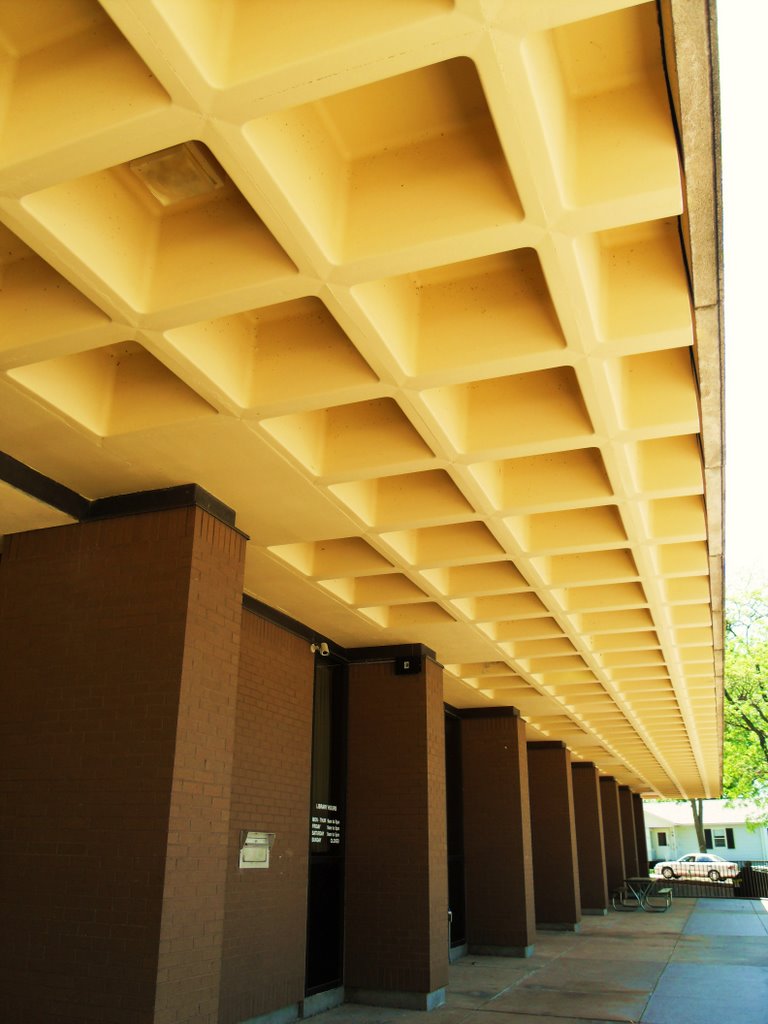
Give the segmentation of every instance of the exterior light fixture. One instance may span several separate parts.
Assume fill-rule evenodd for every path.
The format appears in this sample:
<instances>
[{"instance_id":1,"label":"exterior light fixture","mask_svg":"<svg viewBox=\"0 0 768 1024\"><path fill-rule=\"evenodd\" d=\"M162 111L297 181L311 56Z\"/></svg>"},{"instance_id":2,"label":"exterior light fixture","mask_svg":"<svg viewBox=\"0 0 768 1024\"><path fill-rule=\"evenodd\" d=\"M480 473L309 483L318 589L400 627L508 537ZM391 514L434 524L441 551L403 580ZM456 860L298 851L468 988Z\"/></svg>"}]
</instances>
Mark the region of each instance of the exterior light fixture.
<instances>
[{"instance_id":1,"label":"exterior light fixture","mask_svg":"<svg viewBox=\"0 0 768 1024\"><path fill-rule=\"evenodd\" d=\"M150 193L164 207L172 206L182 201L211 193L223 187L228 179L206 147L195 141L189 141L131 160L128 166Z\"/></svg>"}]
</instances>

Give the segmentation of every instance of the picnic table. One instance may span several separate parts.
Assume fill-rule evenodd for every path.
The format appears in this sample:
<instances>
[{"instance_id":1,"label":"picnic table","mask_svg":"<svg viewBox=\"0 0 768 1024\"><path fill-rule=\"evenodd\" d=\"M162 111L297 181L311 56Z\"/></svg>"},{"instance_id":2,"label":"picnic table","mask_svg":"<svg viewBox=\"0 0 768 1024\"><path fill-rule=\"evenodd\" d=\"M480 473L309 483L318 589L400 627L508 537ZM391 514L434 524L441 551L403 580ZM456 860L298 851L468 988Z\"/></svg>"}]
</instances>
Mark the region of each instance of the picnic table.
<instances>
[{"instance_id":1,"label":"picnic table","mask_svg":"<svg viewBox=\"0 0 768 1024\"><path fill-rule=\"evenodd\" d=\"M623 883L612 895L612 906L617 910L634 910L639 909L649 912L665 912L672 904L672 892L671 887L659 887L659 879L647 876L633 876L624 879Z\"/></svg>"}]
</instances>

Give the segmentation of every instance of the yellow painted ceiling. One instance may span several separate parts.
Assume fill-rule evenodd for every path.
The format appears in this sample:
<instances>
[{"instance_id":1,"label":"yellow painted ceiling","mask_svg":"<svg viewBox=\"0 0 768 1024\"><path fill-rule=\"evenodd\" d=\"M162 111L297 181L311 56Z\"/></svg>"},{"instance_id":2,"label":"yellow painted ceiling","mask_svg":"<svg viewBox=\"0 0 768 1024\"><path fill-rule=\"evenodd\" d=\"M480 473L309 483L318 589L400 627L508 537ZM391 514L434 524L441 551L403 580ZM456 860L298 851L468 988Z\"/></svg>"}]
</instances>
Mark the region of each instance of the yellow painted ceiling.
<instances>
[{"instance_id":1,"label":"yellow painted ceiling","mask_svg":"<svg viewBox=\"0 0 768 1024\"><path fill-rule=\"evenodd\" d=\"M720 781L721 513L718 332L703 333L696 288L712 279L711 214L714 177L693 195L685 140L713 141L712 113L692 113L674 34L666 24L667 82L657 4L612 0L2 0L0 15L0 449L88 498L196 482L236 510L238 524L249 536L245 591L345 647L414 642L430 645L446 667L445 699L458 707L516 706L533 736L564 740L574 753L641 791L666 796L718 794ZM58 525L67 517L2 484L0 533Z\"/></svg>"}]
</instances>

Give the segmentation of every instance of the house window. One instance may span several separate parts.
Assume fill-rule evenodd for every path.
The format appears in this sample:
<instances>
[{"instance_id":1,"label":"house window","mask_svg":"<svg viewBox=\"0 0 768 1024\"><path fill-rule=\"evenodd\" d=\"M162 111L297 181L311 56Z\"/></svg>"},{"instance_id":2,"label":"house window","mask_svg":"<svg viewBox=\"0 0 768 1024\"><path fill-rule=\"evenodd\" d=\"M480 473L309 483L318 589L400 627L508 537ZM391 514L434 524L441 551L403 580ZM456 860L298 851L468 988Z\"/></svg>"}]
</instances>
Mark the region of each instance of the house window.
<instances>
[{"instance_id":1,"label":"house window","mask_svg":"<svg viewBox=\"0 0 768 1024\"><path fill-rule=\"evenodd\" d=\"M662 847L666 847L668 845L667 840L667 835L665 831L657 831L657 842L658 846Z\"/></svg>"},{"instance_id":2,"label":"house window","mask_svg":"<svg viewBox=\"0 0 768 1024\"><path fill-rule=\"evenodd\" d=\"M726 838L724 830L713 830L714 844L714 848L725 848L726 844Z\"/></svg>"}]
</instances>

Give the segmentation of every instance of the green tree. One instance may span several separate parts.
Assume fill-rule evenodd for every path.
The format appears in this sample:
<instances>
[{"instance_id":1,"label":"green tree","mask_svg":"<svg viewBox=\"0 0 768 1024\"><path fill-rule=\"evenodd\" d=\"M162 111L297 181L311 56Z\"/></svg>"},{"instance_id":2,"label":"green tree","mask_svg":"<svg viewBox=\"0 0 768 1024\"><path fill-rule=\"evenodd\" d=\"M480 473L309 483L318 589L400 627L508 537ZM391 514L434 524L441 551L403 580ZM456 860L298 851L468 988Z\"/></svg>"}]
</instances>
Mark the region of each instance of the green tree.
<instances>
[{"instance_id":1,"label":"green tree","mask_svg":"<svg viewBox=\"0 0 768 1024\"><path fill-rule=\"evenodd\" d=\"M724 769L723 788L725 797L747 799L756 803L760 809L759 816L752 821L753 825L768 823L768 589L764 587L748 587L726 600L726 633L724 699Z\"/></svg>"}]
</instances>

